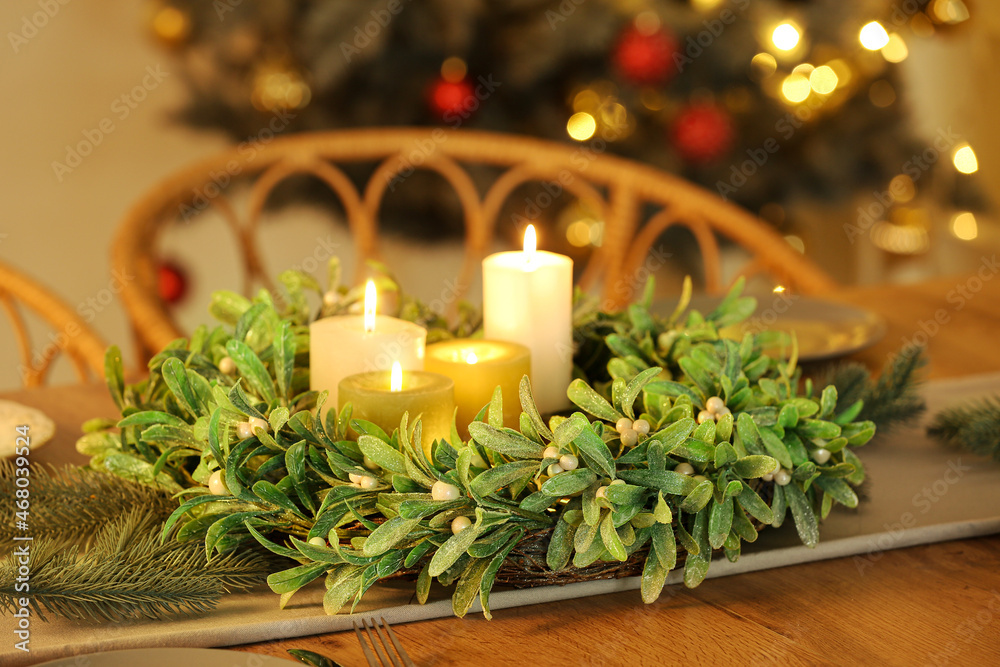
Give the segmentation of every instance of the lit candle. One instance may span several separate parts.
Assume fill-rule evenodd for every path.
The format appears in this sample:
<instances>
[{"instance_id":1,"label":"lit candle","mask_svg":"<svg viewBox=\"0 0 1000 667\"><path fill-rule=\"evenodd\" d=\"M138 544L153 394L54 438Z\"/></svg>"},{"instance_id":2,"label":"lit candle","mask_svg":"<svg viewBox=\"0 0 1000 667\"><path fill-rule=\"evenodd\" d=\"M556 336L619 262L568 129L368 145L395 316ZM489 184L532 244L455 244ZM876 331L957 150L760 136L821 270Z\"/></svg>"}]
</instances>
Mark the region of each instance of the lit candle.
<instances>
[{"instance_id":1,"label":"lit candle","mask_svg":"<svg viewBox=\"0 0 1000 667\"><path fill-rule=\"evenodd\" d=\"M455 382L455 398L458 409L457 422L460 434L467 438L467 426L491 399L496 386L501 386L504 411L503 417L504 425L515 429L518 425L520 412L519 387L521 378L530 372L530 350L519 343L485 340L461 339L441 342L428 346L424 369L450 377Z\"/></svg>"},{"instance_id":2,"label":"lit candle","mask_svg":"<svg viewBox=\"0 0 1000 667\"><path fill-rule=\"evenodd\" d=\"M408 413L411 426L419 415L422 425L421 443L428 454L430 445L435 439L449 439L455 407L454 392L454 382L449 378L437 373L421 371L403 371L397 361L390 371L377 371L352 375L340 381L338 395L338 412L349 402L352 406L352 419L362 419L378 425L389 435L399 427L403 414Z\"/></svg>"},{"instance_id":3,"label":"lit candle","mask_svg":"<svg viewBox=\"0 0 1000 667\"><path fill-rule=\"evenodd\" d=\"M315 391L329 390L327 407L338 405L338 385L343 378L357 373L389 370L394 361L398 361L403 370L423 370L426 339L426 330L418 325L396 318L376 314L376 291L373 281L368 281L366 288L364 314L323 318L310 324L310 387Z\"/></svg>"},{"instance_id":4,"label":"lit candle","mask_svg":"<svg viewBox=\"0 0 1000 667\"><path fill-rule=\"evenodd\" d=\"M504 252L491 255L483 261L484 299L484 328L485 338L519 343L529 348L531 356L531 381L534 396L540 412L551 413L569 406L566 391L571 380L573 358L572 333L573 262L569 257L535 249L535 229L530 224L526 232L523 252Z\"/></svg>"}]
</instances>

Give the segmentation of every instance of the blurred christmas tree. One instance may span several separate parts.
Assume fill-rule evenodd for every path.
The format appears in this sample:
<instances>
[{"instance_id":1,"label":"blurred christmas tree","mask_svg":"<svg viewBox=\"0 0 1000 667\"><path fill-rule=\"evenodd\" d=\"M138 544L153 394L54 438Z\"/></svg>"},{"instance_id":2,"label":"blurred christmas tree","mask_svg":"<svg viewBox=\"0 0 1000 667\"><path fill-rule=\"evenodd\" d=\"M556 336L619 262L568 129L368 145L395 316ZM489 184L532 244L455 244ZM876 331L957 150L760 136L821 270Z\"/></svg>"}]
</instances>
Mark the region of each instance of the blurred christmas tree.
<instances>
[{"instance_id":1,"label":"blurred christmas tree","mask_svg":"<svg viewBox=\"0 0 1000 667\"><path fill-rule=\"evenodd\" d=\"M390 125L440 125L510 132L590 145L677 173L781 225L785 214L777 203L792 201L844 202L898 185L901 192L928 187L932 166L907 168L928 147L913 136L907 124L896 64L907 58L907 41L964 21L969 15L962 0L814 0L354 0L160 0L152 12L152 31L178 56L192 95L185 119L197 125L223 128L239 141L254 136L280 113L291 131ZM965 196L952 178L945 197ZM954 141L941 152L949 157L960 146Z\"/></svg>"}]
</instances>

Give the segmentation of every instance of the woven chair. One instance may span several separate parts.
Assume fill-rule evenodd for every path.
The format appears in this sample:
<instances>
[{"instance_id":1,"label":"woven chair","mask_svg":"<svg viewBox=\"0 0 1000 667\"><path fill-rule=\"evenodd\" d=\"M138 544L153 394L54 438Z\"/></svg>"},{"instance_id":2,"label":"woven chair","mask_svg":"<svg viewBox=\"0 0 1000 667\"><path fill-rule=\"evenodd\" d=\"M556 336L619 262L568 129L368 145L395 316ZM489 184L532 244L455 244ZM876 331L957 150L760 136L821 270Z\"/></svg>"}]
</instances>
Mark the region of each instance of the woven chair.
<instances>
[{"instance_id":1,"label":"woven chair","mask_svg":"<svg viewBox=\"0 0 1000 667\"><path fill-rule=\"evenodd\" d=\"M51 367L60 354L64 353L71 362L80 381L84 382L102 378L106 345L96 333L66 304L46 288L10 266L0 263L0 304L10 320L15 336L20 359L19 370L22 384L26 387L35 387L45 384ZM33 343L29 328L21 310L22 306L35 313L53 329L46 343L40 350L33 351Z\"/></svg>"},{"instance_id":2,"label":"woven chair","mask_svg":"<svg viewBox=\"0 0 1000 667\"><path fill-rule=\"evenodd\" d=\"M261 215L273 189L292 175L309 174L323 181L341 200L359 260L378 257L378 217L382 200L393 178L414 168L436 171L455 190L464 212L465 254L457 285L468 285L490 245L503 204L518 187L530 182L555 183L597 212L605 223L603 243L592 253L579 282L586 290L601 286L606 307L621 307L633 296L639 272L653 244L665 230L677 224L690 230L702 251L705 289L712 294L724 290L718 234L745 248L752 257L740 274L768 273L791 290L812 295L830 289L835 284L824 272L753 215L682 179L635 162L590 150L582 160L581 147L522 137L475 131L403 128L382 128L296 135L276 139L252 152L233 148L175 174L140 199L128 212L113 243L112 262L118 269L138 276L121 294L142 347L153 352L183 334L158 296L155 250L158 232L195 204L195 193L205 193L212 208L225 219L242 251L245 290L257 283L273 290L256 238ZM242 219L220 181L237 181L236 174L244 182L250 181L248 213ZM482 195L463 164L489 165L504 170ZM339 165L366 163L377 165L361 192ZM655 209L650 218L640 221L641 211Z\"/></svg>"}]
</instances>

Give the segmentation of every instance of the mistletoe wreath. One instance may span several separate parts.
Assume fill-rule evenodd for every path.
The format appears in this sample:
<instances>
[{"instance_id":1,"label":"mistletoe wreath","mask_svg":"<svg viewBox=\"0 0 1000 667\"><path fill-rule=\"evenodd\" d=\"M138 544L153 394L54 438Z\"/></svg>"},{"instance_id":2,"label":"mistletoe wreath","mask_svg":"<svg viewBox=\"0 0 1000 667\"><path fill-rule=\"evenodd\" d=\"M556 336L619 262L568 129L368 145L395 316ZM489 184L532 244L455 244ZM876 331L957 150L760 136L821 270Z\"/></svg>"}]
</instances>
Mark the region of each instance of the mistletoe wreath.
<instances>
[{"instance_id":1,"label":"mistletoe wreath","mask_svg":"<svg viewBox=\"0 0 1000 667\"><path fill-rule=\"evenodd\" d=\"M325 290L309 275L287 271L280 278L288 293L279 299L265 290L251 300L230 292L215 293L210 310L223 324L173 342L150 361L148 378L126 385L118 348L108 350L105 379L122 417L88 421L77 450L92 457L87 468L35 472L33 510L47 516L32 556L34 611L98 621L209 610L228 591L248 588L264 577L283 607L297 590L323 576L325 612L335 614L382 580L410 576L423 603L433 580L453 588L453 613L462 617L478 597L487 618L493 585L530 586L641 574L642 600L656 601L671 569L682 566L687 587L702 582L717 550L734 562L764 526L780 526L790 514L802 543L813 547L819 539L818 523L837 503L855 508L866 471L855 450L870 441L879 426L910 418L923 408L913 391L913 377L921 362L919 350L903 351L875 383L857 366L840 367L823 387L802 377L793 342L789 358L769 357L770 335L749 333L735 341L719 331L750 316L756 305L738 282L716 309L706 314L688 310L690 281L671 316L653 314L651 280L641 300L619 313L603 312L582 293L575 298L576 378L566 392L578 410L543 418L535 405L527 376L520 382L520 428L503 428L500 391L468 427L468 441L453 433L423 449L419 415L406 415L392 433L353 417L351 407L323 412L326 392L309 391L309 292L321 297L320 317L347 311L359 300L359 290L341 286L335 260ZM401 295L398 315L429 327L428 341L470 334L479 327L475 309L462 306L458 324L451 327L420 302ZM0 604L14 608L14 569L0 565ZM0 486L13 485L10 467L0 470ZM14 526L4 526L0 541L11 541ZM76 551L87 542L93 545L81 560ZM399 289L387 276L382 289Z\"/></svg>"}]
</instances>

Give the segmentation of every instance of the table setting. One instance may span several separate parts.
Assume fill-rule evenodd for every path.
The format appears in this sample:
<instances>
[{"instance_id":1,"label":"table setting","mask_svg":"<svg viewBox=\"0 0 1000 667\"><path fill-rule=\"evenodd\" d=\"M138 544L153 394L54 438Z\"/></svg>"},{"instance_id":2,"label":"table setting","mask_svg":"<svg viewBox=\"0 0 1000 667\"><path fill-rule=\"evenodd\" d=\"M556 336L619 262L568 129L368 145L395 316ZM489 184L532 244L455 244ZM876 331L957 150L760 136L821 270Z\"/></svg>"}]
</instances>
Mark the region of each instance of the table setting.
<instances>
[{"instance_id":1,"label":"table setting","mask_svg":"<svg viewBox=\"0 0 1000 667\"><path fill-rule=\"evenodd\" d=\"M651 604L673 588L849 556L861 577L887 550L1000 532L995 464L968 463L915 426L959 400L974 401L1000 386L1000 375L937 382L917 388L921 349L899 352L885 364L882 383L857 368L826 374L878 408L880 424L856 420L865 400L852 402L847 417L834 417L838 408L836 384L817 392L822 398L781 398L764 377L756 404L786 401L804 414L830 415L834 421L808 420L809 454L799 439L772 438L771 426L757 425L763 406L747 411L738 389L720 374L748 348L745 364L764 358L781 378L796 361L771 362L761 350L791 347L791 355L820 361L830 355L830 343L796 351L794 332L751 328L758 301L741 295L738 284L707 316L689 308L687 289L669 316L635 306L616 316L587 305L584 296L548 281L524 290L523 275L533 272L531 248L502 257L516 277L503 287L487 278L483 290L511 292L496 338L450 339L426 344L444 333L377 312L378 295L373 281L362 291L331 285L314 295L322 304L311 322L312 311L290 309L280 316L268 299L256 302L218 293L211 308L242 340L224 332L225 326L196 332L186 347L173 346L150 361L153 379L126 385L114 347L107 356L107 389L124 419L91 418L74 447L88 467L34 471L33 486L46 504L56 486L64 493L86 493L110 515L94 520L91 554L75 565L75 578L98 570L128 597L129 583L113 571L131 561L153 570L182 558L191 581L208 577L199 568L220 570L214 592L177 590L166 599L140 605L61 594L35 601L31 659L156 646L228 646L347 630L376 615L393 624L474 614L502 623L507 610L579 600L596 604L607 594L631 595L626 605ZM675 381L669 378L670 357L644 370L621 319L653 328L641 331L662 350L696 332L724 357L692 367L682 354ZM549 364L541 373L561 377L562 398L555 391L535 402L532 381L539 355ZM608 341L603 360L611 380L599 391L578 376L595 377L591 339ZM831 471L842 484L817 483L827 493L804 504L788 491ZM561 301L574 318L561 329L531 314ZM590 531L599 549L562 537L565 551L553 549L559 528ZM53 426L24 405L24 443ZM881 334L889 326L883 319L841 306L848 322L877 322ZM577 343L576 371L558 357L565 340ZM614 512L632 499L626 531L613 526ZM53 548L66 539L66 526L47 526ZM850 442L867 443L880 427L890 432L854 455ZM18 451L18 466L36 465L34 447ZM799 424L775 410L763 423ZM332 498L371 498L343 504L334 518ZM158 450L144 454L129 429ZM876 480L852 489L860 471ZM48 520L87 525L54 512ZM667 548L670 568L661 564L658 548ZM363 583L388 560L384 576ZM547 424L538 405L544 400L552 416ZM322 316L357 307L363 314ZM627 550L646 536L648 550ZM654 526L671 526L666 543ZM909 490L924 488L926 499L911 498ZM11 664L33 664L10 651Z\"/></svg>"},{"instance_id":2,"label":"table setting","mask_svg":"<svg viewBox=\"0 0 1000 667\"><path fill-rule=\"evenodd\" d=\"M997 147L995 71L1000 8L967 0L853 4L783 0L526 0L498 2L110 0L103 10L60 0L9 0L0 11L13 54L0 73L12 95L5 132L8 223L0 237L0 636L0 667L555 665L988 665L1000 662L1000 387Z\"/></svg>"}]
</instances>

